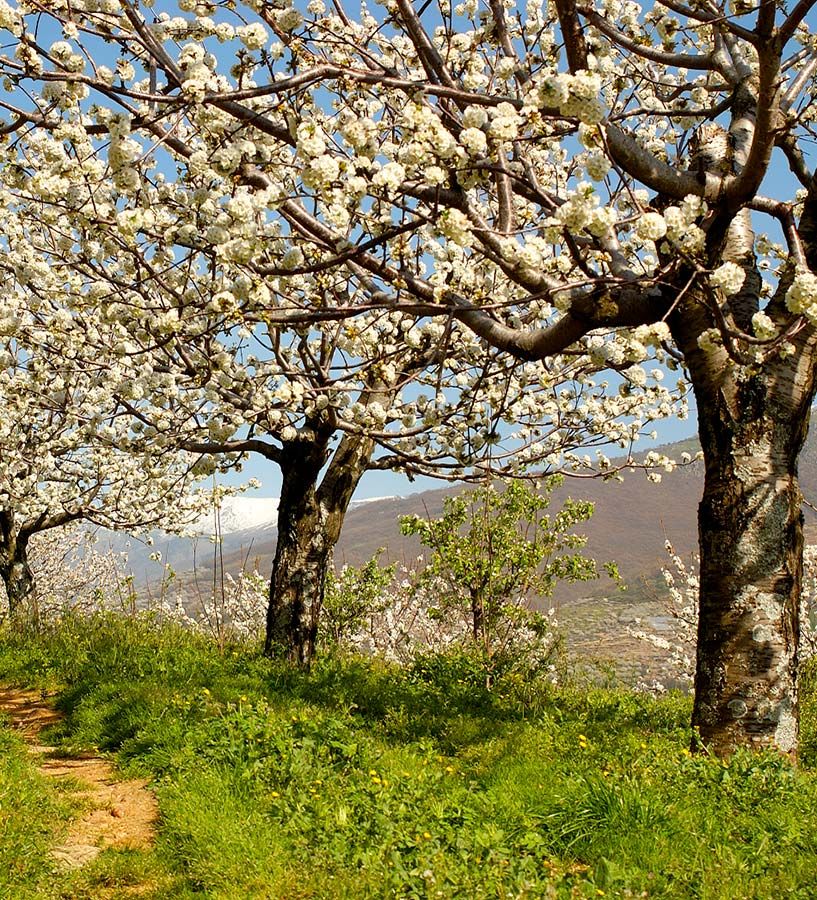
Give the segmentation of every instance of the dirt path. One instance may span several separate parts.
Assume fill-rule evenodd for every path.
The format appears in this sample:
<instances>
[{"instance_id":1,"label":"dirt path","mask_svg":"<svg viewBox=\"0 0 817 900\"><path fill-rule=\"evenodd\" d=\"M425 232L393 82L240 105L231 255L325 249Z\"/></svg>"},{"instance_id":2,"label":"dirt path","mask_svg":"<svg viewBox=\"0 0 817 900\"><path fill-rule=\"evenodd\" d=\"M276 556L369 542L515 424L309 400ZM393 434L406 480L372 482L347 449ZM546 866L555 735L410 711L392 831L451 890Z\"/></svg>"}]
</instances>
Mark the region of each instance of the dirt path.
<instances>
[{"instance_id":1,"label":"dirt path","mask_svg":"<svg viewBox=\"0 0 817 900\"><path fill-rule=\"evenodd\" d=\"M40 734L43 728L59 721L61 716L39 692L0 687L0 711L9 717L13 728L19 732L28 744L31 753L39 757L38 768L42 774L56 779L71 778L78 786L74 792L83 809L82 815L72 822L63 843L53 850L54 857L68 868L78 868L95 858L101 850L110 847L122 849L147 849L153 842L158 809L155 797L140 780L119 780L110 763L99 756L89 755L68 758L56 756L56 748L41 744Z\"/></svg>"}]
</instances>

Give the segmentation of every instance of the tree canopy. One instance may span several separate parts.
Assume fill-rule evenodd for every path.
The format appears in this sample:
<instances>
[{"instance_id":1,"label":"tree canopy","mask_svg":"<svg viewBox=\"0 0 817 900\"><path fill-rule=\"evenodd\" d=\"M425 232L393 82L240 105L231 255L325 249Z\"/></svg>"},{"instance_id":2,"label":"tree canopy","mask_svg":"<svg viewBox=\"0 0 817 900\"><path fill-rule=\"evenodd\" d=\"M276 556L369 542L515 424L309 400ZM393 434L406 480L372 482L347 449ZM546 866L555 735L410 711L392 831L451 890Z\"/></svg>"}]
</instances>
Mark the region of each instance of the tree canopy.
<instances>
[{"instance_id":1,"label":"tree canopy","mask_svg":"<svg viewBox=\"0 0 817 900\"><path fill-rule=\"evenodd\" d=\"M440 440L460 463L495 433L495 410L504 404L530 460L560 464L567 427L624 447L657 416L673 414L689 379L696 395L707 479L700 514L701 582L695 724L718 753L746 744L797 751L797 611L802 569L802 526L796 464L813 398L817 308L816 187L807 152L813 129L817 48L810 24L811 4L680 2L479 2L414 4L399 0L354 11L343 3L80 0L44 3L0 4L0 24L13 38L0 63L5 82L4 205L23 221L46 222L47 234L32 242L14 231L3 266L22 285L42 277L42 259L71 303L122 329L123 356L148 368L146 399L171 391L168 419L194 421L222 444L247 423L246 408L304 437L310 407L322 425L394 446L385 423L421 418L433 431L407 446L416 461ZM368 378L410 370L404 353L435 345L440 389L434 396L332 404L330 387L312 375L292 377L293 368L344 358ZM229 393L243 380L235 346L215 346L261 328L275 332L269 357L246 363L244 374L272 365L275 380L258 407ZM178 384L207 371L202 412L179 417ZM471 391L465 427L446 433L449 386ZM480 378L485 354L508 376ZM306 405L292 414L286 391ZM331 332L328 357L315 350Z\"/></svg>"}]
</instances>

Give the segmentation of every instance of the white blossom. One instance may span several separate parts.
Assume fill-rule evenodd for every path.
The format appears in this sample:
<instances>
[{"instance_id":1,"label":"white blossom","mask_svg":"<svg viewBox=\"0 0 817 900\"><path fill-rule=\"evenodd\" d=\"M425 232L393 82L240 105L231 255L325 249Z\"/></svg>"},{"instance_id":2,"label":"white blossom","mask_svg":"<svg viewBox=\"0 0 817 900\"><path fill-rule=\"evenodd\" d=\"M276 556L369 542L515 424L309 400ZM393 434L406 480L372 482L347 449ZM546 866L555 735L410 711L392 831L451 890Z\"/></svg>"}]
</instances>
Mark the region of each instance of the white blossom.
<instances>
[{"instance_id":1,"label":"white blossom","mask_svg":"<svg viewBox=\"0 0 817 900\"><path fill-rule=\"evenodd\" d=\"M770 340L777 336L778 330L774 322L765 312L760 311L753 314L752 319L752 325L755 336L762 340Z\"/></svg>"},{"instance_id":2,"label":"white blossom","mask_svg":"<svg viewBox=\"0 0 817 900\"><path fill-rule=\"evenodd\" d=\"M643 240L655 241L660 239L667 234L667 224L664 218L660 213L654 212L646 212L637 219L635 226L636 234Z\"/></svg>"},{"instance_id":3,"label":"white blossom","mask_svg":"<svg viewBox=\"0 0 817 900\"><path fill-rule=\"evenodd\" d=\"M786 293L786 306L792 313L804 315L812 321L817 321L817 277L806 269L798 269L791 284Z\"/></svg>"},{"instance_id":4,"label":"white blossom","mask_svg":"<svg viewBox=\"0 0 817 900\"><path fill-rule=\"evenodd\" d=\"M254 23L236 28L235 33L243 45L250 50L257 50L262 48L267 44L269 37L266 29L259 21Z\"/></svg>"},{"instance_id":5,"label":"white blossom","mask_svg":"<svg viewBox=\"0 0 817 900\"><path fill-rule=\"evenodd\" d=\"M712 285L721 290L728 296L738 293L743 285L745 278L745 274L744 269L732 262L725 262L711 273L709 277Z\"/></svg>"}]
</instances>

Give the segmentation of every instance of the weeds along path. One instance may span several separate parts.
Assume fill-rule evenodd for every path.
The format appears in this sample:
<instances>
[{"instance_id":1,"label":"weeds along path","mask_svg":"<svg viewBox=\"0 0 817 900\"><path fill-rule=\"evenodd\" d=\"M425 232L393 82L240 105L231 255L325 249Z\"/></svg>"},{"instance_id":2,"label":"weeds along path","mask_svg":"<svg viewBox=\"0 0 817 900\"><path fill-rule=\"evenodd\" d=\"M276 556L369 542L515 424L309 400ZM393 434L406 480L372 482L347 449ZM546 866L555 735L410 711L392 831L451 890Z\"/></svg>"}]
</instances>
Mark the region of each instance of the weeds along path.
<instances>
[{"instance_id":1,"label":"weeds along path","mask_svg":"<svg viewBox=\"0 0 817 900\"><path fill-rule=\"evenodd\" d=\"M108 760L94 755L67 757L58 756L56 748L41 744L41 730L61 720L61 715L43 698L42 693L14 688L0 687L0 712L10 717L11 725L26 740L31 753L41 758L38 763L39 771L47 777L70 780L75 784L70 786L82 810L81 815L71 823L64 842L52 850L54 858L69 868L78 868L91 861L105 848L124 849L147 849L153 844L158 808L155 797L140 780L119 780Z\"/></svg>"}]
</instances>

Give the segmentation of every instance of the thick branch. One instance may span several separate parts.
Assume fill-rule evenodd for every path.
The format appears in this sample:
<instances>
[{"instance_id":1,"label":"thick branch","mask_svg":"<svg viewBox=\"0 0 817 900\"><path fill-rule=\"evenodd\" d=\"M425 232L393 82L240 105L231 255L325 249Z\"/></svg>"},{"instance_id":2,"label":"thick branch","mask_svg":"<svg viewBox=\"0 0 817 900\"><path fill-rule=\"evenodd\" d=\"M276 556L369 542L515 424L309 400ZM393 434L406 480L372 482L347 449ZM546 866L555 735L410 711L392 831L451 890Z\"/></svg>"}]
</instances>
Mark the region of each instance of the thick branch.
<instances>
[{"instance_id":1,"label":"thick branch","mask_svg":"<svg viewBox=\"0 0 817 900\"><path fill-rule=\"evenodd\" d=\"M447 69L439 52L429 38L410 0L396 0L399 12L422 64L430 80L452 87L455 83Z\"/></svg>"},{"instance_id":2,"label":"thick branch","mask_svg":"<svg viewBox=\"0 0 817 900\"><path fill-rule=\"evenodd\" d=\"M35 520L26 523L20 528L18 540L26 541L35 534L44 531L64 526L85 517L83 512L74 512L62 511L51 515L43 514Z\"/></svg>"},{"instance_id":3,"label":"thick branch","mask_svg":"<svg viewBox=\"0 0 817 900\"><path fill-rule=\"evenodd\" d=\"M795 79L786 90L779 104L781 111L785 112L789 110L794 103L798 95L803 89L812 79L817 68L817 57L812 57L799 73Z\"/></svg>"},{"instance_id":4,"label":"thick branch","mask_svg":"<svg viewBox=\"0 0 817 900\"><path fill-rule=\"evenodd\" d=\"M582 7L581 12L597 29L608 37L616 44L626 50L638 56L664 65L701 70L718 70L722 69L712 55L673 53L637 43L614 27L602 16L590 7Z\"/></svg>"},{"instance_id":5,"label":"thick branch","mask_svg":"<svg viewBox=\"0 0 817 900\"><path fill-rule=\"evenodd\" d=\"M799 25L805 18L808 13L815 5L815 0L800 0L778 30L778 37L781 48L793 37Z\"/></svg>"},{"instance_id":6,"label":"thick branch","mask_svg":"<svg viewBox=\"0 0 817 900\"><path fill-rule=\"evenodd\" d=\"M248 438L221 442L213 441L196 441L184 440L179 443L180 447L189 452L205 454L209 455L235 453L245 453L254 452L273 462L280 463L282 456L280 448L259 439Z\"/></svg>"},{"instance_id":7,"label":"thick branch","mask_svg":"<svg viewBox=\"0 0 817 900\"><path fill-rule=\"evenodd\" d=\"M715 200L720 196L731 179L718 176L708 172L701 174L701 181L697 174L679 170L657 158L642 146L627 132L615 125L608 124L605 130L609 148L614 161L630 175L661 194L680 200L690 194L701 196L708 200Z\"/></svg>"},{"instance_id":8,"label":"thick branch","mask_svg":"<svg viewBox=\"0 0 817 900\"><path fill-rule=\"evenodd\" d=\"M754 123L751 147L743 169L735 178L726 183L724 192L723 201L728 211L734 212L743 205L756 194L766 173L775 143L776 131L780 123L780 115L777 107L778 81L780 58L776 51L759 54L759 85L754 106Z\"/></svg>"},{"instance_id":9,"label":"thick branch","mask_svg":"<svg viewBox=\"0 0 817 900\"><path fill-rule=\"evenodd\" d=\"M556 9L565 45L565 50L570 71L574 73L578 71L587 69L588 50L583 28L578 14L578 10L574 0L555 0Z\"/></svg>"},{"instance_id":10,"label":"thick branch","mask_svg":"<svg viewBox=\"0 0 817 900\"><path fill-rule=\"evenodd\" d=\"M814 175L808 167L803 153L792 133L785 133L778 136L777 144L782 150L786 158L791 171L804 187L810 190L814 190Z\"/></svg>"},{"instance_id":11,"label":"thick branch","mask_svg":"<svg viewBox=\"0 0 817 900\"><path fill-rule=\"evenodd\" d=\"M634 285L626 285L612 295L598 292L574 300L569 311L553 325L531 331L524 331L506 326L464 298L451 292L445 298L457 319L494 347L524 360L538 360L560 353L595 328L606 326L632 327L658 321L666 311L666 305L658 289L646 290Z\"/></svg>"}]
</instances>

